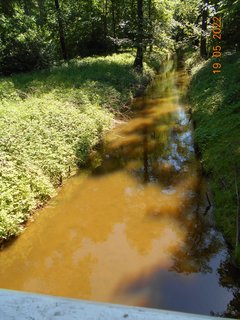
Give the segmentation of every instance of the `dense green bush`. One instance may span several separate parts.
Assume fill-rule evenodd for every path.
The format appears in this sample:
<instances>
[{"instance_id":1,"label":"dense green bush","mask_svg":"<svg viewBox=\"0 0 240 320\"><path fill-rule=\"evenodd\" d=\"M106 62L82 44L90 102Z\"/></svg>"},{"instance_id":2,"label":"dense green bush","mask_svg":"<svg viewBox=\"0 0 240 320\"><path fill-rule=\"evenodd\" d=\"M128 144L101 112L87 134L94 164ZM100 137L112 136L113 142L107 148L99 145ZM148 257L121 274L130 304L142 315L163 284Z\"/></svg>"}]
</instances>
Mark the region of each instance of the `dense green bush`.
<instances>
[{"instance_id":1,"label":"dense green bush","mask_svg":"<svg viewBox=\"0 0 240 320\"><path fill-rule=\"evenodd\" d=\"M159 48L155 47L154 47L152 51L147 53L146 52L145 59L146 61L149 66L158 72L160 72L161 69L163 65L162 62L172 53L169 49L165 49L161 50Z\"/></svg>"},{"instance_id":2,"label":"dense green bush","mask_svg":"<svg viewBox=\"0 0 240 320\"><path fill-rule=\"evenodd\" d=\"M240 31L239 27L240 23L240 14L239 16L240 8L240 1L238 0L233 1L231 0L222 0L220 3L220 9L219 7L220 14L223 18L223 38L224 46L225 48L234 49L240 50Z\"/></svg>"},{"instance_id":3,"label":"dense green bush","mask_svg":"<svg viewBox=\"0 0 240 320\"><path fill-rule=\"evenodd\" d=\"M144 75L137 74L132 67L134 58L129 54L111 56L104 58L88 58L81 60L74 60L67 64L48 70L13 76L14 77L0 79L0 223L0 239L5 239L20 232L22 223L28 218L32 211L43 204L55 194L55 188L78 167L76 166L84 163L90 149L98 142L102 135L111 125L115 113L132 98L139 86L146 85L153 75L153 71L147 66Z\"/></svg>"},{"instance_id":4,"label":"dense green bush","mask_svg":"<svg viewBox=\"0 0 240 320\"><path fill-rule=\"evenodd\" d=\"M84 111L66 103L62 104L54 95L49 94L42 98L30 98L23 102L13 103L9 105L4 105L0 108L1 116L1 126L0 130L1 140L1 166L0 203L1 210L0 237L8 236L7 229L8 221L15 224L22 223L33 209L42 204L54 194L54 187L60 184L61 180L69 175L76 162L83 162L87 152L98 140L102 131L108 127L110 122L111 117L108 113L96 106L88 105ZM15 231L10 228L9 232Z\"/></svg>"},{"instance_id":5,"label":"dense green bush","mask_svg":"<svg viewBox=\"0 0 240 320\"><path fill-rule=\"evenodd\" d=\"M11 17L7 16L0 12L0 27L1 31L0 44L0 74L7 75L14 73L30 71L34 69L39 69L47 67L53 62L54 52L55 50L52 42L46 42L46 35L44 30L38 28L34 20L34 18L23 14L22 10L18 9Z\"/></svg>"}]
</instances>

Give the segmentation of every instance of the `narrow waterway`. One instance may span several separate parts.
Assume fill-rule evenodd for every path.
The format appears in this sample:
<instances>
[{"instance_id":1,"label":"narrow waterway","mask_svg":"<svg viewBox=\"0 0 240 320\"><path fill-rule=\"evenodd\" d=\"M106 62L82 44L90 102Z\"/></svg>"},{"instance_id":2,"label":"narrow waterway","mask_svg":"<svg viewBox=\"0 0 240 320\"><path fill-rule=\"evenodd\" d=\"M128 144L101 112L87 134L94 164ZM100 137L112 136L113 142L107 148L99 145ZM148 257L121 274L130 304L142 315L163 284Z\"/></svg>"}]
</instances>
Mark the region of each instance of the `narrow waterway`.
<instances>
[{"instance_id":1,"label":"narrow waterway","mask_svg":"<svg viewBox=\"0 0 240 320\"><path fill-rule=\"evenodd\" d=\"M183 71L174 71L170 61L166 66L165 71L159 75L143 97L137 98L133 104L133 113L130 119L117 125L106 137L102 148L92 153L88 170L82 171L67 182L56 197L47 206L36 214L33 221L19 238L8 245L0 254L0 287L4 288L92 300L158 308L204 314L221 314L230 308L237 308L240 295L226 247L220 233L215 230L211 216L211 211L207 210L206 183L202 177L199 163L194 152L191 126L185 112L181 97L186 88L187 77Z\"/></svg>"}]
</instances>

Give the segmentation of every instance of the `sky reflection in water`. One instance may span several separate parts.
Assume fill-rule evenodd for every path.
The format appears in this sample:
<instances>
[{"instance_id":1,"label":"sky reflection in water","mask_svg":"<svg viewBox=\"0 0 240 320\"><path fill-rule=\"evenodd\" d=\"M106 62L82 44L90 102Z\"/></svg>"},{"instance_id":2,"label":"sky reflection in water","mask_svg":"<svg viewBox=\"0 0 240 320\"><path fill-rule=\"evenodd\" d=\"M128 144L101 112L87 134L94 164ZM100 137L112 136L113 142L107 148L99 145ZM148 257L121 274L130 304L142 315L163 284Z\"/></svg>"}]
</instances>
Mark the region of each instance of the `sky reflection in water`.
<instances>
[{"instance_id":1,"label":"sky reflection in water","mask_svg":"<svg viewBox=\"0 0 240 320\"><path fill-rule=\"evenodd\" d=\"M235 280L228 275L234 275L222 237L212 226L212 222L204 214L207 205L205 193L206 185L200 175L199 164L195 158L191 130L178 93L183 92L188 78L182 73L168 71L157 78L144 97L136 99L132 119L119 125L108 134L101 150L95 150L92 158L92 171L79 174L68 181L55 199L51 201L47 207L39 211L37 218L19 238L1 252L0 286L4 288L79 298L206 314L212 313L223 313L228 308L228 315L233 314L237 309L235 301L239 294L239 287ZM225 280L230 277L229 283ZM176 83L180 83L180 89Z\"/></svg>"}]
</instances>

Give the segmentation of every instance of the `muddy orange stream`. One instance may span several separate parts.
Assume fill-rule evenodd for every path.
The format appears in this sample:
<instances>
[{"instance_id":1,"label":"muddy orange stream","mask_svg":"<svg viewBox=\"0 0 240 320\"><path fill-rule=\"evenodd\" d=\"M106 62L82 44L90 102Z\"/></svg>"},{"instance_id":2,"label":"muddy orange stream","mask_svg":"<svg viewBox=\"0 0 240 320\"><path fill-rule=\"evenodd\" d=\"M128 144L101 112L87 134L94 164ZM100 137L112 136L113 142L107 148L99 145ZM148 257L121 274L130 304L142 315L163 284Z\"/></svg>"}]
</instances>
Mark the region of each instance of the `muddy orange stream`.
<instances>
[{"instance_id":1,"label":"muddy orange stream","mask_svg":"<svg viewBox=\"0 0 240 320\"><path fill-rule=\"evenodd\" d=\"M220 263L220 257L226 255L221 236L214 230L204 215L208 204L205 195L205 187L200 175L199 164L195 157L191 129L181 101L181 95L185 88L188 79L183 72L171 71L169 63L166 70L155 81L144 96L134 101L132 118L117 125L106 137L102 148L93 152L91 156L91 170L82 171L74 177L67 181L57 197L35 215L34 219L20 237L1 252L0 286L4 288L116 303L165 308L176 310L204 313L208 313L212 310L222 312L233 295L219 285L215 270Z\"/></svg>"}]
</instances>

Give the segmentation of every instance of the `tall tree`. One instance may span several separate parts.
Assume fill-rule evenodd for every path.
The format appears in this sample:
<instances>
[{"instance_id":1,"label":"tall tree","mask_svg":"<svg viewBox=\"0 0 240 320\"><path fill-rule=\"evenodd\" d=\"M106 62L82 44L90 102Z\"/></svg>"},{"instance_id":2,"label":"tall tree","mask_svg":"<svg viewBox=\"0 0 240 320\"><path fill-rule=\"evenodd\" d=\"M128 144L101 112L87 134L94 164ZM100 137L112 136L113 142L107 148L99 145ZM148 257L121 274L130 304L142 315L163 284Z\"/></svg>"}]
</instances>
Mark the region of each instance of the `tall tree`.
<instances>
[{"instance_id":1,"label":"tall tree","mask_svg":"<svg viewBox=\"0 0 240 320\"><path fill-rule=\"evenodd\" d=\"M111 3L112 22L113 36L114 40L114 44L115 52L117 51L116 40L117 35L116 34L116 5L115 0L113 0L111 1L112 5Z\"/></svg>"},{"instance_id":2,"label":"tall tree","mask_svg":"<svg viewBox=\"0 0 240 320\"><path fill-rule=\"evenodd\" d=\"M45 0L37 0L38 4L39 12L39 17L38 22L40 26L43 26L45 22L46 17L45 4Z\"/></svg>"},{"instance_id":3,"label":"tall tree","mask_svg":"<svg viewBox=\"0 0 240 320\"><path fill-rule=\"evenodd\" d=\"M109 32L107 32L108 30L107 31L108 27L107 19L108 13L108 0L104 0L103 3L103 22L104 28L103 26L104 32L104 38L106 42L107 33Z\"/></svg>"},{"instance_id":4,"label":"tall tree","mask_svg":"<svg viewBox=\"0 0 240 320\"><path fill-rule=\"evenodd\" d=\"M231 0L225 0L221 1L219 6L220 12L220 17L221 15L224 23L223 26L223 31L222 29L223 35L224 47L227 48L234 49L239 51L240 49L240 27L239 29L240 21L240 1L238 0L235 1Z\"/></svg>"},{"instance_id":5,"label":"tall tree","mask_svg":"<svg viewBox=\"0 0 240 320\"><path fill-rule=\"evenodd\" d=\"M151 53L152 51L153 46L152 44L153 36L153 32L152 28L153 30L152 15L152 0L148 0L148 13L149 27L150 31L149 32L150 39L149 43L150 41L150 45L149 49Z\"/></svg>"},{"instance_id":6,"label":"tall tree","mask_svg":"<svg viewBox=\"0 0 240 320\"><path fill-rule=\"evenodd\" d=\"M137 46L137 52L136 57L134 62L134 66L138 71L142 72L143 68L143 64L144 46L144 42L143 44L144 36L144 23L143 4L143 0L137 0L137 15L138 19L137 36L136 38L137 42L136 48Z\"/></svg>"},{"instance_id":7,"label":"tall tree","mask_svg":"<svg viewBox=\"0 0 240 320\"><path fill-rule=\"evenodd\" d=\"M206 38L207 28L208 12L208 8L209 0L203 0L202 18L202 28L201 32L200 49L200 54L202 58L206 59L207 57L207 43Z\"/></svg>"},{"instance_id":8,"label":"tall tree","mask_svg":"<svg viewBox=\"0 0 240 320\"><path fill-rule=\"evenodd\" d=\"M65 38L63 24L62 14L59 3L59 0L55 0L55 6L57 14L58 23L59 29L59 34L61 47L63 59L66 60L67 60L67 54Z\"/></svg>"}]
</instances>

